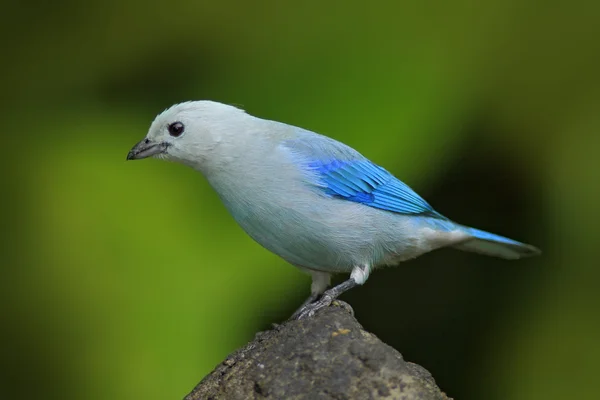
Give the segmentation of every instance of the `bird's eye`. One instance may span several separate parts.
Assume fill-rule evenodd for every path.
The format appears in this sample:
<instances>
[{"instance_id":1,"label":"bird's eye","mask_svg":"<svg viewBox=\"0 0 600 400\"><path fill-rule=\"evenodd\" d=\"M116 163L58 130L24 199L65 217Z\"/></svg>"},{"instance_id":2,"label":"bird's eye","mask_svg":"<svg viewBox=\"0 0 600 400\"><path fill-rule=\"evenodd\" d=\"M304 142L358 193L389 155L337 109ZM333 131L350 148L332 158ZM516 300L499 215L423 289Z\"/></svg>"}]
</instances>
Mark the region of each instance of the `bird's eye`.
<instances>
[{"instance_id":1,"label":"bird's eye","mask_svg":"<svg viewBox=\"0 0 600 400\"><path fill-rule=\"evenodd\" d=\"M173 122L175 123L171 123L168 127L169 134L174 137L178 137L182 135L185 129L185 127L183 123L179 122Z\"/></svg>"}]
</instances>

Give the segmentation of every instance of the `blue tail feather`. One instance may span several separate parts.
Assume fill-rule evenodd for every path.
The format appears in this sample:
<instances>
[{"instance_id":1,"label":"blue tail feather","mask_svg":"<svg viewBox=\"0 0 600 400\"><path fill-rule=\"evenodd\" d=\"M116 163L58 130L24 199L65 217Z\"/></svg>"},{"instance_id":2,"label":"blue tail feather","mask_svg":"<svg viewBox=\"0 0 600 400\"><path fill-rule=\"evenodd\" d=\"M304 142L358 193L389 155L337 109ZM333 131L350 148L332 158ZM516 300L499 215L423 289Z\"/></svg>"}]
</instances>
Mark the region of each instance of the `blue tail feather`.
<instances>
[{"instance_id":1,"label":"blue tail feather","mask_svg":"<svg viewBox=\"0 0 600 400\"><path fill-rule=\"evenodd\" d=\"M463 227L473 238L454 246L457 249L468 251L509 259L516 259L524 257L537 255L541 253L536 247L526 244L498 235L477 229L468 227Z\"/></svg>"}]
</instances>

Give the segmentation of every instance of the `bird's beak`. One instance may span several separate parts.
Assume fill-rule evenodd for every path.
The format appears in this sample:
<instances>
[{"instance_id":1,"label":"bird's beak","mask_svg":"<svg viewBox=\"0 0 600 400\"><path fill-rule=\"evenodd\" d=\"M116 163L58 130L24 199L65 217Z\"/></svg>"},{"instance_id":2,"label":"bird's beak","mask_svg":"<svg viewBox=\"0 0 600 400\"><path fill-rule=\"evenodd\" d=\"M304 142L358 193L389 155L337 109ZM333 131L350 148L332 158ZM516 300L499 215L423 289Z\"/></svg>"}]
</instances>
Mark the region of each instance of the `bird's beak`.
<instances>
[{"instance_id":1,"label":"bird's beak","mask_svg":"<svg viewBox=\"0 0 600 400\"><path fill-rule=\"evenodd\" d=\"M168 146L167 143L157 143L150 140L146 138L135 145L129 152L126 159L129 160L136 160L146 158L161 153L165 153Z\"/></svg>"}]
</instances>

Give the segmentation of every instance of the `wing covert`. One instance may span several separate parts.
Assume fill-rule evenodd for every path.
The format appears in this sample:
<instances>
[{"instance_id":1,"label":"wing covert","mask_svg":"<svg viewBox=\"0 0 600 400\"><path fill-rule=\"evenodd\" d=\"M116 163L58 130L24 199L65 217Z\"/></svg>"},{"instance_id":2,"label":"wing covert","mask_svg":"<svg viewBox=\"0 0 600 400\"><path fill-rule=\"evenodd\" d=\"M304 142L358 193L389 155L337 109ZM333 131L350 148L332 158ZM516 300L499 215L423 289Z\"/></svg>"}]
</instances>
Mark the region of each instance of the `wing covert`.
<instances>
[{"instance_id":1,"label":"wing covert","mask_svg":"<svg viewBox=\"0 0 600 400\"><path fill-rule=\"evenodd\" d=\"M317 161L309 163L309 167L318 173L323 183L323 190L329 195L381 209L404 214L414 214L441 217L431 206L407 185L399 180L383 168L365 159L360 160L332 160L327 162Z\"/></svg>"},{"instance_id":2,"label":"wing covert","mask_svg":"<svg viewBox=\"0 0 600 400\"><path fill-rule=\"evenodd\" d=\"M295 137L283 141L283 145L288 149L295 161L314 173L317 177L317 181L313 183L330 196L364 204L368 206L397 213L428 216L443 219L447 219L432 208L429 204L407 185L383 168L375 164L350 147L333 139L298 128L295 132Z\"/></svg>"}]
</instances>

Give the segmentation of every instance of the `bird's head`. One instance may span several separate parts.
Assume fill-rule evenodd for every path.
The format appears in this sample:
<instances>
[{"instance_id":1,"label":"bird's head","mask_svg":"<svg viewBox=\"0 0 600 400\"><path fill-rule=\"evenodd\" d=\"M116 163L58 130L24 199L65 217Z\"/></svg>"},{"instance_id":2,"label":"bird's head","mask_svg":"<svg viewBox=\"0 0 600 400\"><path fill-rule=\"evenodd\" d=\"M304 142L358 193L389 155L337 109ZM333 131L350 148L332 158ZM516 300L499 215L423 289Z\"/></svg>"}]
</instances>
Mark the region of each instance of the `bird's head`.
<instances>
[{"instance_id":1,"label":"bird's head","mask_svg":"<svg viewBox=\"0 0 600 400\"><path fill-rule=\"evenodd\" d=\"M233 142L231 135L235 134L236 129L231 129L235 126L239 126L241 119L249 117L243 110L227 105L210 101L192 101L175 105L158 115L153 122L145 138L135 145L128 153L127 160L136 160L151 157L175 161L198 168L209 158L216 148Z\"/></svg>"}]
</instances>

